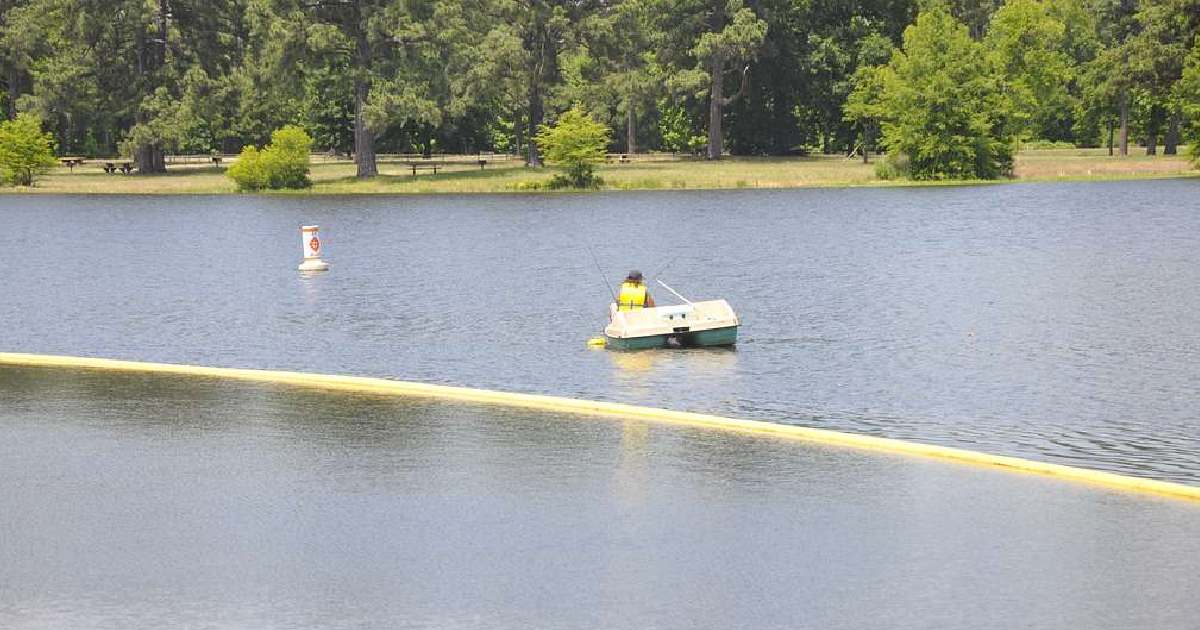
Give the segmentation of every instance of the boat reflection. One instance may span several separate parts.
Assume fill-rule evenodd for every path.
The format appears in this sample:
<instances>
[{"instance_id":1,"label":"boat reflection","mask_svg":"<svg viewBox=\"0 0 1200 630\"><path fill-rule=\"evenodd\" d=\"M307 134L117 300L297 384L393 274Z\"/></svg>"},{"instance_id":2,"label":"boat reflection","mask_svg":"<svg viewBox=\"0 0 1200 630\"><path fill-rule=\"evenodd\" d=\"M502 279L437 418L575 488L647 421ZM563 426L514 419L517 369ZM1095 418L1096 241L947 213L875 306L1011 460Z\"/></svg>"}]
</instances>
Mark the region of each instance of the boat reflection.
<instances>
[{"instance_id":1,"label":"boat reflection","mask_svg":"<svg viewBox=\"0 0 1200 630\"><path fill-rule=\"evenodd\" d=\"M611 351L607 352L619 381L622 376L635 377L640 373L662 369L678 370L687 374L700 376L726 372L733 369L737 363L737 354L735 348L714 348L662 349L653 349L633 351Z\"/></svg>"},{"instance_id":2,"label":"boat reflection","mask_svg":"<svg viewBox=\"0 0 1200 630\"><path fill-rule=\"evenodd\" d=\"M694 349L657 349L625 352L611 351L607 353L614 369L612 373L613 381L628 395L633 395L638 399L654 400L653 393L667 383L694 383L698 386L728 379L736 372L737 352L728 348L698 348Z\"/></svg>"}]
</instances>

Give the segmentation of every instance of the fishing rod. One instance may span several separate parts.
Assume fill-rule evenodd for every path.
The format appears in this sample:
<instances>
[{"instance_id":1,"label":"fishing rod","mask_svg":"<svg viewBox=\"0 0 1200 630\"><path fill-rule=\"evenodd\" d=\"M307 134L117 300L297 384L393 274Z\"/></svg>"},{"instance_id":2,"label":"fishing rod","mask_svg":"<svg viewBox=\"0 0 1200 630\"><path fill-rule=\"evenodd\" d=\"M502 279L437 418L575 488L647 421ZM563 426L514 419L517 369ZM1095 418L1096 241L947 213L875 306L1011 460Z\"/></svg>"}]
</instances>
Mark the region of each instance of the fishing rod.
<instances>
[{"instance_id":1,"label":"fishing rod","mask_svg":"<svg viewBox=\"0 0 1200 630\"><path fill-rule=\"evenodd\" d=\"M593 261L605 284L609 291L614 303L618 302L616 294L611 285L606 274L599 263L594 251L591 247L589 243L585 242L585 245L589 252Z\"/></svg>"},{"instance_id":2,"label":"fishing rod","mask_svg":"<svg viewBox=\"0 0 1200 630\"><path fill-rule=\"evenodd\" d=\"M663 281L656 279L655 281L660 285L666 289L675 296L681 300L689 305L695 306L693 305L695 304L677 292Z\"/></svg>"}]
</instances>

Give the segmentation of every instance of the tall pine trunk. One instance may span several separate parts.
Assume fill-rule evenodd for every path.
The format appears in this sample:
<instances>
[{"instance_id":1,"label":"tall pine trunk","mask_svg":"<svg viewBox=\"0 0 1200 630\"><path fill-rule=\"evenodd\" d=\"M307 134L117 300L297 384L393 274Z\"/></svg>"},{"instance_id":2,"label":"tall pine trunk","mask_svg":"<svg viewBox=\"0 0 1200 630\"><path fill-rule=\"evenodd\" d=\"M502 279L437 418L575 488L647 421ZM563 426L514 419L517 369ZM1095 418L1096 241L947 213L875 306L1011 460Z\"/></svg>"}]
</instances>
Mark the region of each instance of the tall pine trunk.
<instances>
[{"instance_id":1,"label":"tall pine trunk","mask_svg":"<svg viewBox=\"0 0 1200 630\"><path fill-rule=\"evenodd\" d=\"M719 54L713 54L710 71L711 75L708 139L708 144L706 157L710 160L719 160L723 152L723 142L721 122L721 115L724 98L723 91L723 60Z\"/></svg>"},{"instance_id":2,"label":"tall pine trunk","mask_svg":"<svg viewBox=\"0 0 1200 630\"><path fill-rule=\"evenodd\" d=\"M364 109L369 93L369 85L364 79L360 78L355 80L355 116L354 139L354 158L356 166L356 177L362 179L375 177L378 173L374 143L374 135L367 124Z\"/></svg>"},{"instance_id":3,"label":"tall pine trunk","mask_svg":"<svg viewBox=\"0 0 1200 630\"><path fill-rule=\"evenodd\" d=\"M138 168L139 173L143 174L160 173L166 173L165 158L165 154L161 147L157 145L143 145L136 148L134 158Z\"/></svg>"},{"instance_id":4,"label":"tall pine trunk","mask_svg":"<svg viewBox=\"0 0 1200 630\"><path fill-rule=\"evenodd\" d=\"M540 69L531 74L529 89L529 101L528 122L529 136L527 146L527 166L538 167L542 166L540 154L535 137L544 120L544 104L541 89Z\"/></svg>"},{"instance_id":5,"label":"tall pine trunk","mask_svg":"<svg viewBox=\"0 0 1200 630\"><path fill-rule=\"evenodd\" d=\"M552 75L551 71L556 61L556 42L552 41L544 16L539 12L535 12L531 29L524 42L529 55L529 70L527 92L528 107L527 114L527 152L526 165L532 167L542 167L542 160L536 137L544 121L545 111L543 88L547 77Z\"/></svg>"},{"instance_id":6,"label":"tall pine trunk","mask_svg":"<svg viewBox=\"0 0 1200 630\"><path fill-rule=\"evenodd\" d=\"M1164 138L1164 155L1177 155L1177 149L1180 138L1180 118L1178 113L1172 113L1168 120L1168 126Z\"/></svg>"},{"instance_id":7,"label":"tall pine trunk","mask_svg":"<svg viewBox=\"0 0 1200 630\"><path fill-rule=\"evenodd\" d=\"M525 140L524 125L519 116L514 118L514 137L515 145L509 148L509 153L515 157L520 155L523 151Z\"/></svg>"},{"instance_id":8,"label":"tall pine trunk","mask_svg":"<svg viewBox=\"0 0 1200 630\"><path fill-rule=\"evenodd\" d=\"M378 171L374 146L374 134L368 124L365 114L365 107L369 96L370 46L364 24L359 23L357 27L355 65L354 98L355 106L354 137L354 156L356 167L356 177L360 179L372 178L378 175Z\"/></svg>"},{"instance_id":9,"label":"tall pine trunk","mask_svg":"<svg viewBox=\"0 0 1200 630\"><path fill-rule=\"evenodd\" d=\"M10 61L8 65L7 90L7 119L15 119L18 112L16 105L17 96L22 93L22 88L21 84L22 74L20 68L14 63Z\"/></svg>"},{"instance_id":10,"label":"tall pine trunk","mask_svg":"<svg viewBox=\"0 0 1200 630\"><path fill-rule=\"evenodd\" d=\"M166 61L169 9L167 0L159 0L156 20L158 29L157 42L151 45L145 55L147 61L144 65L139 62L140 68L144 74L152 75L160 70L164 66ZM153 174L166 172L164 151L160 143L150 143L134 147L134 160L139 174ZM139 109L134 121L140 124L149 122L145 114ZM139 47L145 45L145 40L139 40Z\"/></svg>"},{"instance_id":11,"label":"tall pine trunk","mask_svg":"<svg viewBox=\"0 0 1200 630\"><path fill-rule=\"evenodd\" d=\"M636 130L637 122L635 107L631 97L627 103L626 130L626 152L631 155L637 152Z\"/></svg>"},{"instance_id":12,"label":"tall pine trunk","mask_svg":"<svg viewBox=\"0 0 1200 630\"><path fill-rule=\"evenodd\" d=\"M1120 103L1119 124L1119 151L1121 156L1128 156L1129 120L1129 103L1127 94L1122 94Z\"/></svg>"},{"instance_id":13,"label":"tall pine trunk","mask_svg":"<svg viewBox=\"0 0 1200 630\"><path fill-rule=\"evenodd\" d=\"M1146 155L1156 155L1160 132L1162 125L1164 114L1162 106L1153 106L1151 111L1147 126L1146 145Z\"/></svg>"}]
</instances>

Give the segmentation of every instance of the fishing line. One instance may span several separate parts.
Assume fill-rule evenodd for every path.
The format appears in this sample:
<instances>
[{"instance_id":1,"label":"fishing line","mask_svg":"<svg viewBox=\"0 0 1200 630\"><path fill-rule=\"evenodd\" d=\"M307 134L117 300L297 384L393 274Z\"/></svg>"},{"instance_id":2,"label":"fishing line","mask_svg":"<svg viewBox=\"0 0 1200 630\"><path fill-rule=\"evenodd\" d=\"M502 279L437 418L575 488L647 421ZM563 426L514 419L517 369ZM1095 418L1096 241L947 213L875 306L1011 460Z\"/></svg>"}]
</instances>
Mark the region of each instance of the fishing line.
<instances>
[{"instance_id":1,"label":"fishing line","mask_svg":"<svg viewBox=\"0 0 1200 630\"><path fill-rule=\"evenodd\" d=\"M657 280L662 273L664 272L672 265L682 256L684 252L680 252L675 256L666 264L661 267L658 271L654 273L651 277Z\"/></svg>"},{"instance_id":2,"label":"fishing line","mask_svg":"<svg viewBox=\"0 0 1200 630\"><path fill-rule=\"evenodd\" d=\"M617 303L617 296L611 285L605 272L602 268L594 251L591 247L590 244L585 241L585 245L594 263L597 270L609 291L614 303Z\"/></svg>"}]
</instances>

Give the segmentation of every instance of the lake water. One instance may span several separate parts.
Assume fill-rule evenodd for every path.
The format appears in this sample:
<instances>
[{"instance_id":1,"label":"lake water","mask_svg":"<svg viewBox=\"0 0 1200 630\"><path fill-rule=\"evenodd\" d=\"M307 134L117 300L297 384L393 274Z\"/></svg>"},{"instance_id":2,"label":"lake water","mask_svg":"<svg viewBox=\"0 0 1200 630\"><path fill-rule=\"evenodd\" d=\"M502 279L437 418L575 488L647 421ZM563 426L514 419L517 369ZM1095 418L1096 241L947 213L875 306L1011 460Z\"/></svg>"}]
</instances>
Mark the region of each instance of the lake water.
<instances>
[{"instance_id":1,"label":"lake water","mask_svg":"<svg viewBox=\"0 0 1200 630\"><path fill-rule=\"evenodd\" d=\"M170 628L488 628L666 628L892 629L961 628L1191 628L1200 616L1200 504L1135 495L988 469L727 433L610 419L177 377L0 367L0 626L6 630Z\"/></svg>"},{"instance_id":2,"label":"lake water","mask_svg":"<svg viewBox=\"0 0 1200 630\"><path fill-rule=\"evenodd\" d=\"M1200 265L1198 180L945 188L634 193L581 195L421 197L90 197L0 196L3 346L6 350L367 375L629 402L905 438L1200 484ZM621 354L584 347L605 323L609 289L631 266L664 280L690 298L728 298L744 322L738 349ZM299 276L299 224L320 223L331 271L317 278ZM671 301L665 289L650 285L658 301Z\"/></svg>"}]
</instances>

